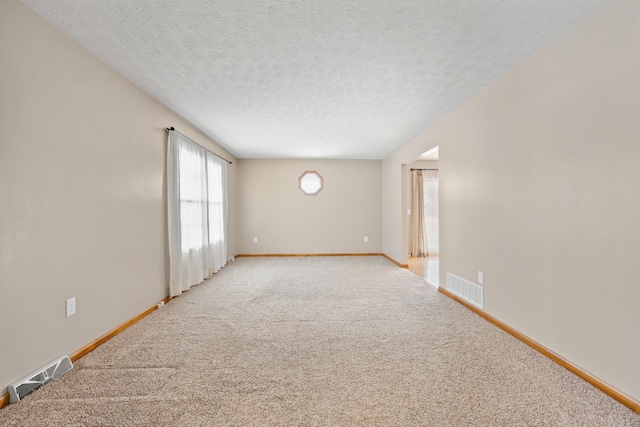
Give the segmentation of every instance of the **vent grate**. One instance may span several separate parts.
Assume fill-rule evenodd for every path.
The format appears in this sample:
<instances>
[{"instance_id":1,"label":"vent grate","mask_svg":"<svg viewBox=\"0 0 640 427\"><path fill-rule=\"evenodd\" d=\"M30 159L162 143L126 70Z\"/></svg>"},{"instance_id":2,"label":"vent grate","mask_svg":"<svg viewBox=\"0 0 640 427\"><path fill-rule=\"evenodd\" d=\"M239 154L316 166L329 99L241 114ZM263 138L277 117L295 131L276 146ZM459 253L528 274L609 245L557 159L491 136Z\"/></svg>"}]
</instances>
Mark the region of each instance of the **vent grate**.
<instances>
[{"instance_id":1,"label":"vent grate","mask_svg":"<svg viewBox=\"0 0 640 427\"><path fill-rule=\"evenodd\" d=\"M447 272L446 275L446 289L466 301L478 308L483 309L483 287L467 280L459 277Z\"/></svg>"},{"instance_id":2,"label":"vent grate","mask_svg":"<svg viewBox=\"0 0 640 427\"><path fill-rule=\"evenodd\" d=\"M46 364L7 387L10 395L10 403L18 402L28 395L61 375L73 367L72 363L67 355L62 355Z\"/></svg>"}]
</instances>

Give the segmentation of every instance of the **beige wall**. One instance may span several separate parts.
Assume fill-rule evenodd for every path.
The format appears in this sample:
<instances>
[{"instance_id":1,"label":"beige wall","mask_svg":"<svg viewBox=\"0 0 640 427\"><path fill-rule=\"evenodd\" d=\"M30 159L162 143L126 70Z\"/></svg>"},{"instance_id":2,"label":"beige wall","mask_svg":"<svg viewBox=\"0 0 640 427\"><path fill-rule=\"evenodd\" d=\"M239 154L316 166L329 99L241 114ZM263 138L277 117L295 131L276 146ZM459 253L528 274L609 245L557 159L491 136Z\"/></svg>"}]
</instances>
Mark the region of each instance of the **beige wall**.
<instances>
[{"instance_id":1,"label":"beige wall","mask_svg":"<svg viewBox=\"0 0 640 427\"><path fill-rule=\"evenodd\" d=\"M381 161L361 160L240 160L238 170L238 225L238 253L249 254L359 253L379 253L381 249ZM315 170L324 177L324 188L317 196L308 196L298 189L298 177L308 170ZM364 236L368 236L370 242L364 243ZM258 243L253 243L253 237L258 237Z\"/></svg>"},{"instance_id":2,"label":"beige wall","mask_svg":"<svg viewBox=\"0 0 640 427\"><path fill-rule=\"evenodd\" d=\"M73 352L168 295L165 219L165 126L173 126L225 157L235 159L135 87L115 72L17 1L3 0L0 4L0 191L0 392L5 392L7 385L60 354ZM231 233L235 232L235 160L229 171ZM77 297L77 315L65 319L65 298ZM236 252L234 234L230 238L230 253Z\"/></svg>"},{"instance_id":3,"label":"beige wall","mask_svg":"<svg viewBox=\"0 0 640 427\"><path fill-rule=\"evenodd\" d=\"M383 161L383 252L400 257L407 246L402 241L403 219L401 215L402 166L433 146L439 146L440 186L441 284L447 271L475 282L478 270L484 271L485 311L640 401L640 206L640 35L638 2L611 2Z\"/></svg>"}]
</instances>

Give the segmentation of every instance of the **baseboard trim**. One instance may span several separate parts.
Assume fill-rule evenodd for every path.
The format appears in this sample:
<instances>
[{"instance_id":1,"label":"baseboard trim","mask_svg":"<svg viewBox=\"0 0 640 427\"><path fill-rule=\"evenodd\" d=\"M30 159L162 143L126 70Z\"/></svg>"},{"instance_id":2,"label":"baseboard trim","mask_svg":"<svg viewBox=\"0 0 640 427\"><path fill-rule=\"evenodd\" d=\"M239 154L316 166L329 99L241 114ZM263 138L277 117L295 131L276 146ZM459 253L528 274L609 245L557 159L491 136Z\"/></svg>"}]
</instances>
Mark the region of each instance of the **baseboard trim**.
<instances>
[{"instance_id":1,"label":"baseboard trim","mask_svg":"<svg viewBox=\"0 0 640 427\"><path fill-rule=\"evenodd\" d=\"M636 412L640 414L640 402L613 387L535 341L485 312L473 306L442 287L438 287L439 292L464 306L473 312L501 329L589 383L608 395ZM79 359L154 311L159 307L155 304L73 353L69 358L74 362ZM235 257L265 257L288 256L382 256L400 267L407 268L407 266L399 263L385 254L375 254L370 254L240 254ZM10 397L6 392L0 399L0 409L8 405ZM167 303L172 298L166 297L160 302Z\"/></svg>"},{"instance_id":2,"label":"baseboard trim","mask_svg":"<svg viewBox=\"0 0 640 427\"><path fill-rule=\"evenodd\" d=\"M305 254L241 254L235 255L235 258L244 257L316 257L329 256L333 257L340 256L381 256L384 254L378 253L309 253Z\"/></svg>"},{"instance_id":3,"label":"baseboard trim","mask_svg":"<svg viewBox=\"0 0 640 427\"><path fill-rule=\"evenodd\" d=\"M398 266L402 268L407 268L409 267L408 264L403 264L399 262L387 255L383 253L379 255L381 255Z\"/></svg>"},{"instance_id":4,"label":"baseboard trim","mask_svg":"<svg viewBox=\"0 0 640 427\"><path fill-rule=\"evenodd\" d=\"M10 400L10 396L8 392L1 396L0 399L0 409L1 409L9 404Z\"/></svg>"},{"instance_id":5,"label":"baseboard trim","mask_svg":"<svg viewBox=\"0 0 640 427\"><path fill-rule=\"evenodd\" d=\"M613 387L559 355L499 320L461 299L446 289L439 287L438 291L464 306L481 317L514 337L581 378L624 405L628 407L637 413L640 413L640 402Z\"/></svg>"},{"instance_id":6,"label":"baseboard trim","mask_svg":"<svg viewBox=\"0 0 640 427\"><path fill-rule=\"evenodd\" d=\"M157 309L159 303L166 303L170 301L171 297L165 297L165 298L142 312L113 329L71 354L70 358L72 362L74 362L95 349L105 342L112 338ZM8 405L10 401L10 396L8 392L0 397L0 409Z\"/></svg>"},{"instance_id":7,"label":"baseboard trim","mask_svg":"<svg viewBox=\"0 0 640 427\"><path fill-rule=\"evenodd\" d=\"M166 303L172 298L166 296L165 298L147 309L101 336L70 355L71 362L74 362L83 356L87 354L104 343L154 311L158 308L157 304Z\"/></svg>"},{"instance_id":8,"label":"baseboard trim","mask_svg":"<svg viewBox=\"0 0 640 427\"><path fill-rule=\"evenodd\" d=\"M402 268L409 268L408 264L403 264L383 253L311 253L309 254L241 254L235 255L235 258L246 257L296 257L337 256L381 256L392 262L398 266Z\"/></svg>"}]
</instances>

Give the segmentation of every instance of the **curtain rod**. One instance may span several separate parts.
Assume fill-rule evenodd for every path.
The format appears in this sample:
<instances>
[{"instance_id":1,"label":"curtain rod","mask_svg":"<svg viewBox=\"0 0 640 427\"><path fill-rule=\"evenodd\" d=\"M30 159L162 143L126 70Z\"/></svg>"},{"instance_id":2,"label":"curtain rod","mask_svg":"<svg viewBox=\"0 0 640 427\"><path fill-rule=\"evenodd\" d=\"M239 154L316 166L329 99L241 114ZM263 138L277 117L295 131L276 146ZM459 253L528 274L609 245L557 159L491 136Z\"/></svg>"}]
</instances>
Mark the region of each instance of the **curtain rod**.
<instances>
[{"instance_id":1,"label":"curtain rod","mask_svg":"<svg viewBox=\"0 0 640 427\"><path fill-rule=\"evenodd\" d=\"M168 127L164 129L168 132L170 131L174 131L178 133L184 137L188 139L193 143L197 145L216 156L225 161L229 164L232 164L232 162L220 156L203 146L194 141L178 131L176 131L174 127Z\"/></svg>"},{"instance_id":2,"label":"curtain rod","mask_svg":"<svg viewBox=\"0 0 640 427\"><path fill-rule=\"evenodd\" d=\"M430 170L434 170L437 171L440 169L432 169L416 168L412 168L409 170L414 171Z\"/></svg>"}]
</instances>

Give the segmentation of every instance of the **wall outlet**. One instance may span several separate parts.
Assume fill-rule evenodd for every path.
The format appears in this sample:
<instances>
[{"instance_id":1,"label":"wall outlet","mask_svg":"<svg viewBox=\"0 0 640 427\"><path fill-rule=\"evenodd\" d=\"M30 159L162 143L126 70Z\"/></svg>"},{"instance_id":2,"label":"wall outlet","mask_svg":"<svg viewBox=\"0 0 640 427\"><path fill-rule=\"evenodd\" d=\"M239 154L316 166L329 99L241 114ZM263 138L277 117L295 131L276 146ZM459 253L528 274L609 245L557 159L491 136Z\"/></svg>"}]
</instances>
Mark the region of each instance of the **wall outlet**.
<instances>
[{"instance_id":1,"label":"wall outlet","mask_svg":"<svg viewBox=\"0 0 640 427\"><path fill-rule=\"evenodd\" d=\"M74 296L73 298L67 299L66 302L66 317L69 317L76 314L76 299Z\"/></svg>"},{"instance_id":2,"label":"wall outlet","mask_svg":"<svg viewBox=\"0 0 640 427\"><path fill-rule=\"evenodd\" d=\"M368 236L364 236L364 242L368 242Z\"/></svg>"},{"instance_id":3,"label":"wall outlet","mask_svg":"<svg viewBox=\"0 0 640 427\"><path fill-rule=\"evenodd\" d=\"M258 242L258 238L257 237L253 237L253 243L257 243Z\"/></svg>"},{"instance_id":4,"label":"wall outlet","mask_svg":"<svg viewBox=\"0 0 640 427\"><path fill-rule=\"evenodd\" d=\"M407 209L407 215L411 215L412 212L411 209Z\"/></svg>"},{"instance_id":5,"label":"wall outlet","mask_svg":"<svg viewBox=\"0 0 640 427\"><path fill-rule=\"evenodd\" d=\"M478 282L479 284L483 284L483 273L482 271L478 271Z\"/></svg>"}]
</instances>

